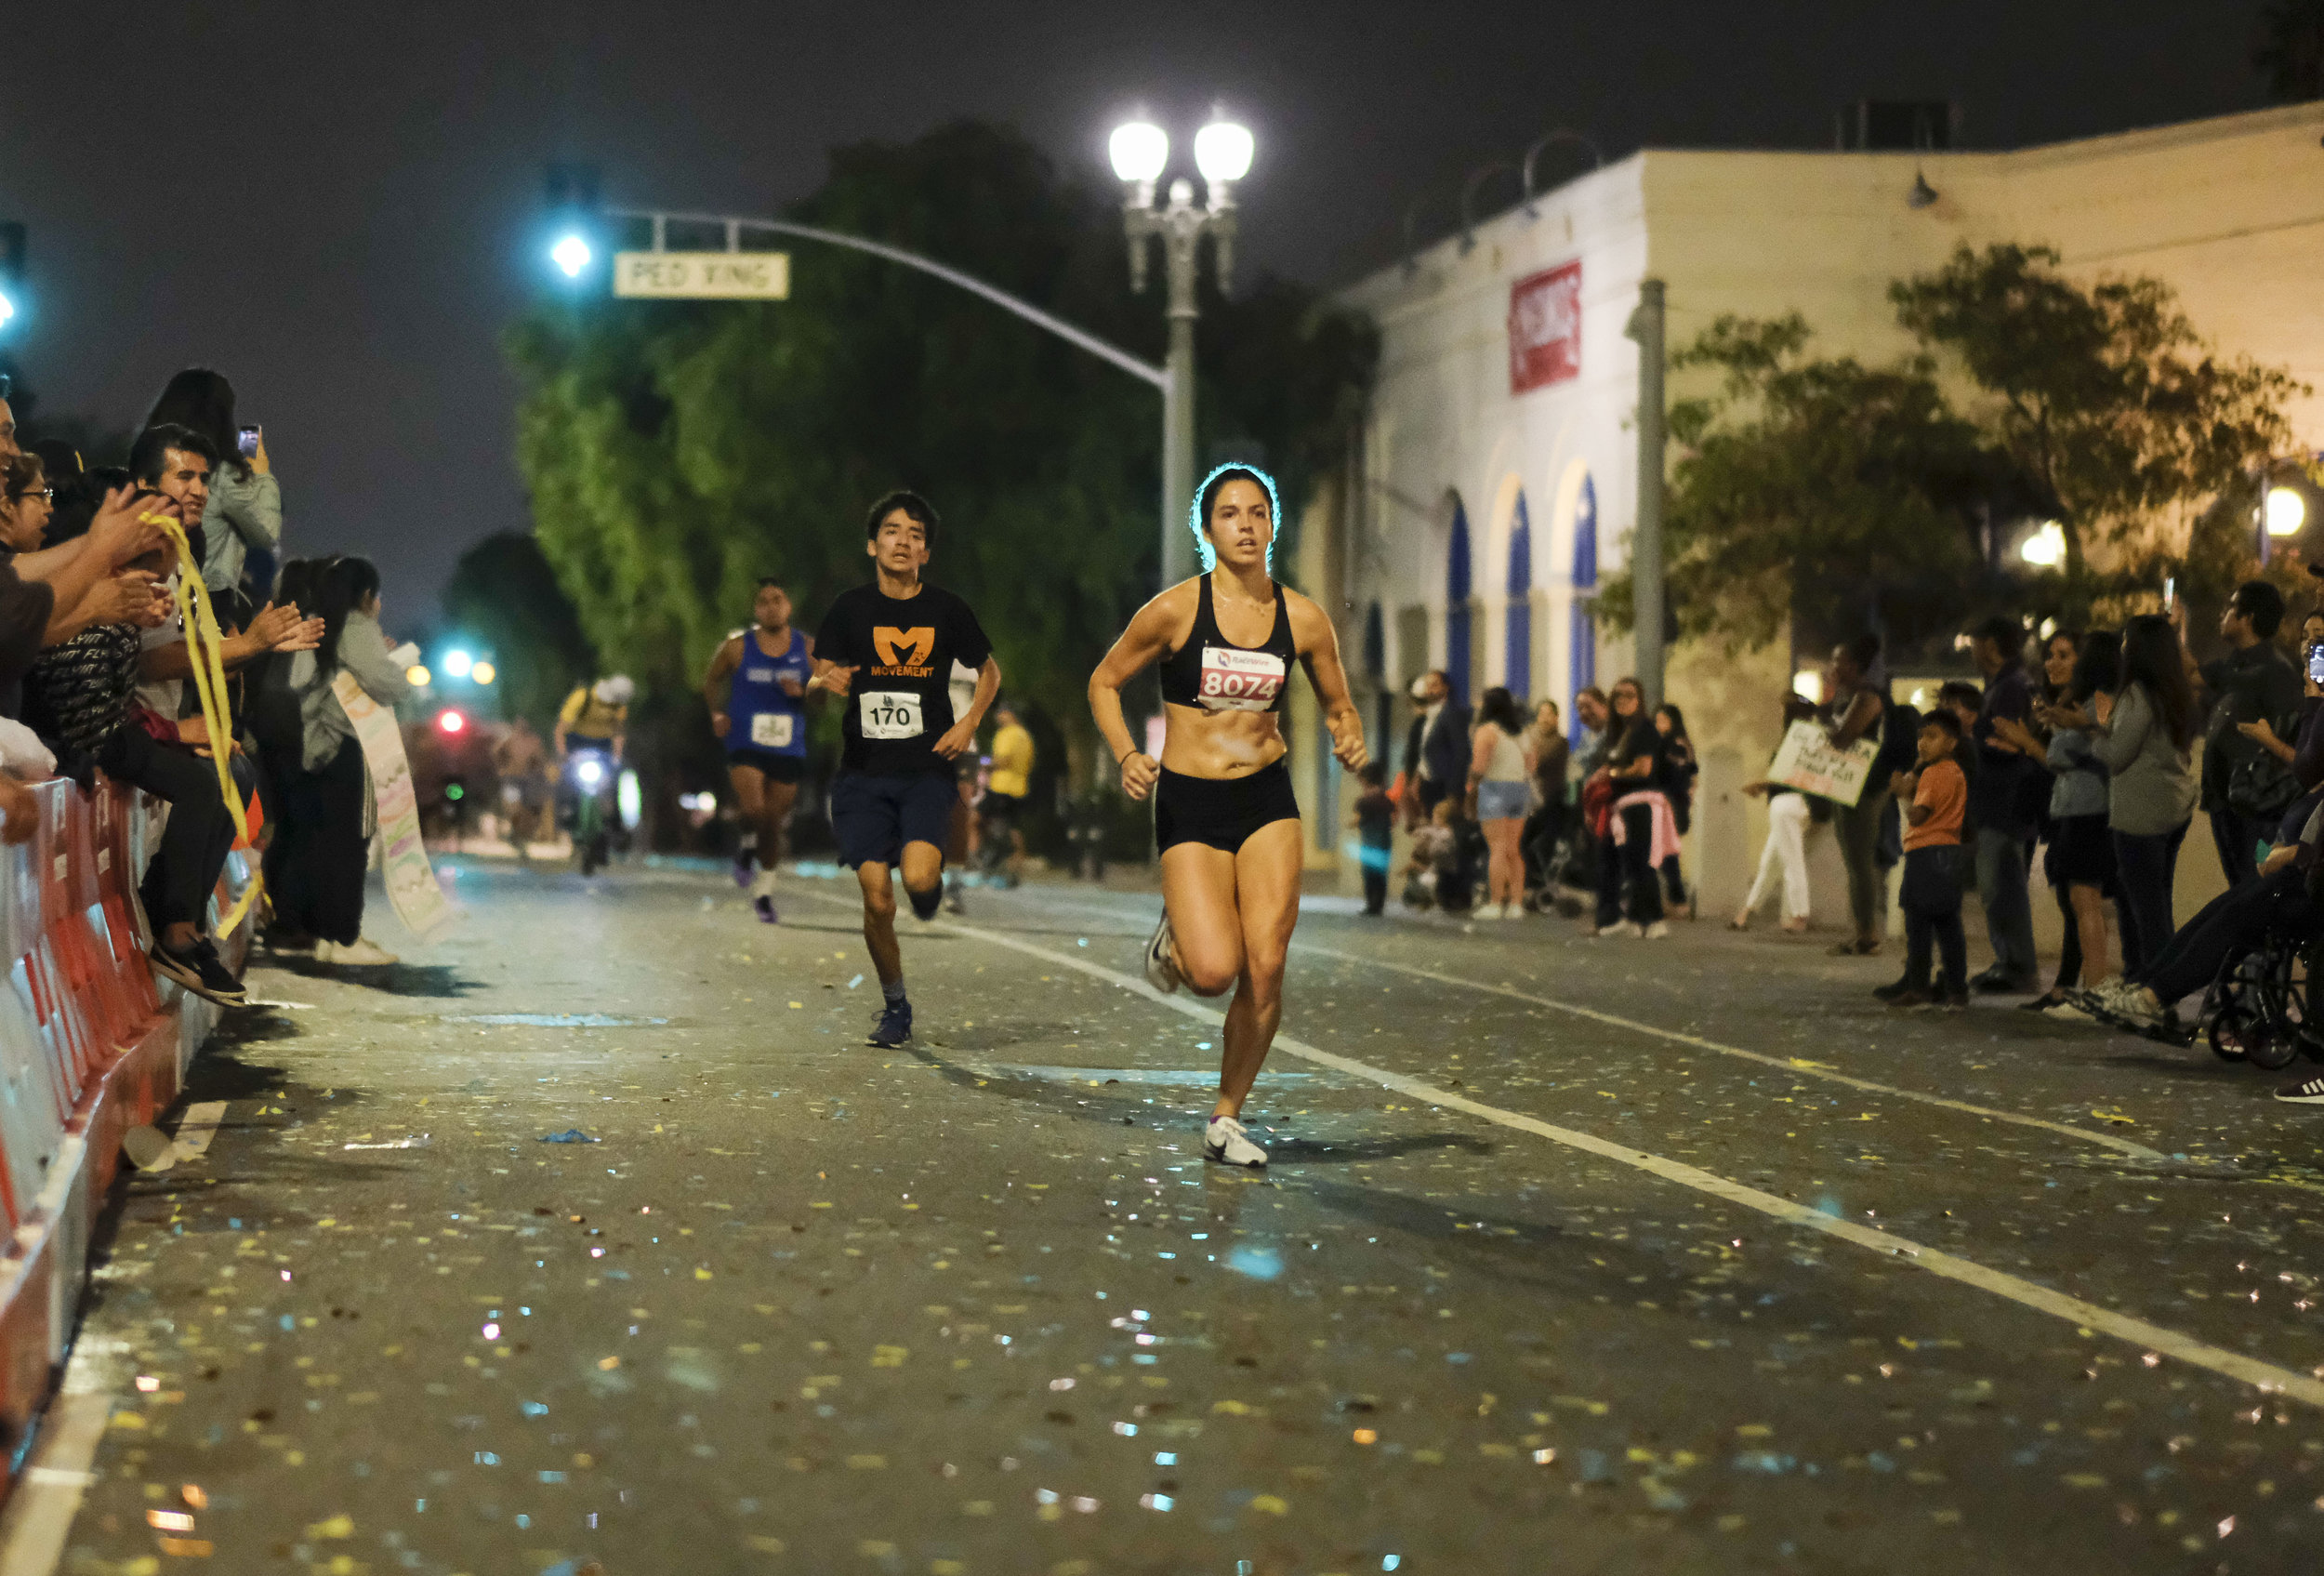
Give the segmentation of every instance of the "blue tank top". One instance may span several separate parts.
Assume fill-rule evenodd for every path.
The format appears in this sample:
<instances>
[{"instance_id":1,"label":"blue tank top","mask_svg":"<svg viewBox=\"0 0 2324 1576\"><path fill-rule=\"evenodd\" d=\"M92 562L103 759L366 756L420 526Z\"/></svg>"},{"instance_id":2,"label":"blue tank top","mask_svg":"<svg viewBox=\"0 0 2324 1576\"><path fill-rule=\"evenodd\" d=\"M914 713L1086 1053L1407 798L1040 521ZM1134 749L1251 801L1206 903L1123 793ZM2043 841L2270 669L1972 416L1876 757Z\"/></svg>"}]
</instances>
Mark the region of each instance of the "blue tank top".
<instances>
[{"instance_id":1,"label":"blue tank top","mask_svg":"<svg viewBox=\"0 0 2324 1576\"><path fill-rule=\"evenodd\" d=\"M743 660L733 674L728 708L730 724L726 741L730 753L752 751L803 757L806 751L804 696L793 697L781 687L780 680L790 679L803 687L813 670L803 633L792 629L788 646L781 656L765 656L755 629L742 630Z\"/></svg>"}]
</instances>

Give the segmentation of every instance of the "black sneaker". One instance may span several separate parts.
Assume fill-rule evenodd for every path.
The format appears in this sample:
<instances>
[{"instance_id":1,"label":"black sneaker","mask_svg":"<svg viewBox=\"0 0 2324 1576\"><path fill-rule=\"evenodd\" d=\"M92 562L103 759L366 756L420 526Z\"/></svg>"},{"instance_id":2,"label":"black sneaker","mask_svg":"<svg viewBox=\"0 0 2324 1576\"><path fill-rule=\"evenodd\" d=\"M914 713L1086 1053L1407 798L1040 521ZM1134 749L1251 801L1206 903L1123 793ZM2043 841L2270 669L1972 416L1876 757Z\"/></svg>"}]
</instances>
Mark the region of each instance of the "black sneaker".
<instances>
[{"instance_id":1,"label":"black sneaker","mask_svg":"<svg viewBox=\"0 0 2324 1576\"><path fill-rule=\"evenodd\" d=\"M149 956L152 968L202 998L221 1005L240 1006L247 1000L243 985L224 967L210 938L203 937L183 950L173 949L157 940Z\"/></svg>"},{"instance_id":2,"label":"black sneaker","mask_svg":"<svg viewBox=\"0 0 2324 1576\"><path fill-rule=\"evenodd\" d=\"M2274 1098L2282 1102L2324 1105L2324 1073L2319 1073L2276 1090Z\"/></svg>"},{"instance_id":3,"label":"black sneaker","mask_svg":"<svg viewBox=\"0 0 2324 1576\"><path fill-rule=\"evenodd\" d=\"M909 1042L912 1037L912 1012L907 1000L899 1000L887 1005L878 1025L869 1036L868 1044L879 1048L896 1048Z\"/></svg>"}]
</instances>

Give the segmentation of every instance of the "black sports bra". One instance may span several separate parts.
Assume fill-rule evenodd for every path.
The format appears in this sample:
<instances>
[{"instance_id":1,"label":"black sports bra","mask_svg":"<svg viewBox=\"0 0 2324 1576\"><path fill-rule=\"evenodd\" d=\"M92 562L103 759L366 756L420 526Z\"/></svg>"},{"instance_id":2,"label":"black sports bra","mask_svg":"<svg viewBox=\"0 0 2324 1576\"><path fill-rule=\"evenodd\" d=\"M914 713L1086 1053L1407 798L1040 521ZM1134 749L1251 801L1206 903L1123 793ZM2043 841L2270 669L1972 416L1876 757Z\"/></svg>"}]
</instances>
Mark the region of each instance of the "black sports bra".
<instances>
[{"instance_id":1,"label":"black sports bra","mask_svg":"<svg viewBox=\"0 0 2324 1576\"><path fill-rule=\"evenodd\" d=\"M1211 576L1200 576L1197 612L1185 642L1162 661L1160 671L1162 696L1167 703L1213 711L1276 712L1284 706L1296 644L1282 586L1276 583L1274 623L1266 639L1255 648L1230 643L1221 634L1215 615Z\"/></svg>"}]
</instances>

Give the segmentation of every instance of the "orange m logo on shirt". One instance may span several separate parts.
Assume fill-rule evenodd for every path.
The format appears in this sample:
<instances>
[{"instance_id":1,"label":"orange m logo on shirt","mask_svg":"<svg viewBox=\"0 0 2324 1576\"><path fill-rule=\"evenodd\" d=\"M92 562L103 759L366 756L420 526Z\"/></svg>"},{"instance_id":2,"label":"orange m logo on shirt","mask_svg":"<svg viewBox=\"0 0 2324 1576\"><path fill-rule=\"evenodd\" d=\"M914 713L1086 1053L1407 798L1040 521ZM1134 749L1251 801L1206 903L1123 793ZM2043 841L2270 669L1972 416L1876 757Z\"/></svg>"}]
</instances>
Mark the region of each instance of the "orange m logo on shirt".
<instances>
[{"instance_id":1,"label":"orange m logo on shirt","mask_svg":"<svg viewBox=\"0 0 2324 1576\"><path fill-rule=\"evenodd\" d=\"M876 650L884 667L893 669L917 669L927 667L933 656L934 633L932 627L900 629L890 627L875 627L873 637Z\"/></svg>"}]
</instances>

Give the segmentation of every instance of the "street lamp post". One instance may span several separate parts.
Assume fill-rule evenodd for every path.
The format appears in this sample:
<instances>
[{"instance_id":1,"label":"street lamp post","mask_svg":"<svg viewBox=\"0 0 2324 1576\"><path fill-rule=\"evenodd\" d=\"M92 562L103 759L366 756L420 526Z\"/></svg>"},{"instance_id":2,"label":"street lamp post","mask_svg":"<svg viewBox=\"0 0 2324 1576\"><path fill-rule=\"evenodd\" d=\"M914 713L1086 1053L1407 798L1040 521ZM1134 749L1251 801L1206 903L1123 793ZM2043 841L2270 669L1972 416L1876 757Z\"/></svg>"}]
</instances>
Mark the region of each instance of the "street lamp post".
<instances>
[{"instance_id":1,"label":"street lamp post","mask_svg":"<svg viewBox=\"0 0 2324 1576\"><path fill-rule=\"evenodd\" d=\"M1181 178L1170 185L1166 207L1155 206L1155 186L1168 163L1169 139L1159 126L1139 120L1116 129L1109 143L1111 162L1126 187L1125 221L1133 291L1144 290L1150 238L1162 240L1167 273L1169 336L1163 433L1161 522L1161 583L1167 588L1195 572L1195 545L1185 526L1195 488L1195 330L1200 242L1207 233L1212 239L1222 294L1230 281L1236 214L1232 187L1248 173L1255 147L1246 127L1216 119L1196 134L1195 155L1207 188L1205 206L1195 206L1192 182Z\"/></svg>"}]
</instances>

